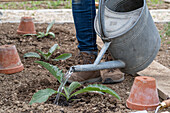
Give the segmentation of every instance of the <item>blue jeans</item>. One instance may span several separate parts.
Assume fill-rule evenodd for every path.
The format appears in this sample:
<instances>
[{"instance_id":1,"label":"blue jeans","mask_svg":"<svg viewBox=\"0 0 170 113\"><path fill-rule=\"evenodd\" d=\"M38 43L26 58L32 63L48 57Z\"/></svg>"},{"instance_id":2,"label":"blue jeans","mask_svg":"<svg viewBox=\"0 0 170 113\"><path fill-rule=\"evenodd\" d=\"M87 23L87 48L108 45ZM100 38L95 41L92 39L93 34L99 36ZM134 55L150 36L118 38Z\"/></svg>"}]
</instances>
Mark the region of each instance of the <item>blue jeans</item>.
<instances>
[{"instance_id":1,"label":"blue jeans","mask_svg":"<svg viewBox=\"0 0 170 113\"><path fill-rule=\"evenodd\" d=\"M76 31L76 36L79 43L78 47L80 51L90 51L97 50L96 37L96 33L94 29L94 19L96 14L95 1L96 0L72 0L72 7L73 15Z\"/></svg>"}]
</instances>

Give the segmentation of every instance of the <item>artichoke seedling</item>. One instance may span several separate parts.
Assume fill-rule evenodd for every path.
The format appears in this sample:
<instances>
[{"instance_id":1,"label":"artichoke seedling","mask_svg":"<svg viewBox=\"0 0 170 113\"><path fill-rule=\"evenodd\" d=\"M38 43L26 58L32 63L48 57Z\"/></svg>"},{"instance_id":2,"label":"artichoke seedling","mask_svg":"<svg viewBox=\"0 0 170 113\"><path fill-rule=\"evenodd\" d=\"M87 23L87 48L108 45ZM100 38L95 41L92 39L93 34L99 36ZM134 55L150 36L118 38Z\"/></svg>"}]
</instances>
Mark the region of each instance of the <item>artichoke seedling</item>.
<instances>
[{"instance_id":1,"label":"artichoke seedling","mask_svg":"<svg viewBox=\"0 0 170 113\"><path fill-rule=\"evenodd\" d=\"M89 92L94 92L102 94L107 93L111 95L117 97L115 98L120 99L119 95L115 92L112 89L100 84L91 84L79 90L75 91L77 92L74 91L82 85L78 82L72 82L68 87L64 86L64 94L63 92L59 92L55 90L49 88L41 90L40 90L34 94L30 102L29 103L29 104L38 103L46 102L51 95L59 93L59 94L63 95L66 99L67 101L71 99L71 97L75 96L82 93ZM62 71L63 70L58 69L58 67L42 61L37 61L35 62L39 64L48 70L60 83L60 85L63 84L61 83L64 78Z\"/></svg>"},{"instance_id":2,"label":"artichoke seedling","mask_svg":"<svg viewBox=\"0 0 170 113\"><path fill-rule=\"evenodd\" d=\"M41 50L36 50L39 52L37 53L33 52L29 52L24 54L24 57L32 57L41 59L41 55L45 60L49 60L54 52L57 50L55 49L59 49L59 48L58 44L54 44L49 50L47 53L42 52ZM60 55L54 59L51 59L54 61L65 60L71 57L73 55L69 53L65 53Z\"/></svg>"},{"instance_id":3,"label":"artichoke seedling","mask_svg":"<svg viewBox=\"0 0 170 113\"><path fill-rule=\"evenodd\" d=\"M54 20L53 22L51 22L48 26L46 30L46 33L42 32L38 32L37 37L37 38L41 38L46 37L49 35L53 36L53 38L55 38L55 34L53 32L49 32L49 31L52 27L55 22Z\"/></svg>"}]
</instances>

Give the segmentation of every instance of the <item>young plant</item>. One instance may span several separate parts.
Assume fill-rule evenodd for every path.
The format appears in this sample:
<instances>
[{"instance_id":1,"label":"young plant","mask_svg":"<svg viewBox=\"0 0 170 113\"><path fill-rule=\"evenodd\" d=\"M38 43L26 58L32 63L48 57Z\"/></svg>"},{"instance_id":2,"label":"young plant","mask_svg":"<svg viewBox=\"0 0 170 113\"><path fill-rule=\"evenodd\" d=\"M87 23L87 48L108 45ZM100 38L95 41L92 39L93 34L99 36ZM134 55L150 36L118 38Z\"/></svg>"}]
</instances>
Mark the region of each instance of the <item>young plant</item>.
<instances>
[{"instance_id":1,"label":"young plant","mask_svg":"<svg viewBox=\"0 0 170 113\"><path fill-rule=\"evenodd\" d=\"M42 32L38 32L37 37L37 38L41 38L46 37L49 35L53 36L55 39L55 34L53 32L49 32L49 31L55 22L54 20L53 22L49 24L46 30L46 33Z\"/></svg>"},{"instance_id":2,"label":"young plant","mask_svg":"<svg viewBox=\"0 0 170 113\"><path fill-rule=\"evenodd\" d=\"M45 60L49 60L54 52L57 50L55 49L59 49L59 48L58 44L54 44L49 50L47 53L42 52L41 50L36 50L39 52L37 53L33 52L29 52L25 54L24 53L24 57L32 57L41 59L41 55ZM60 55L54 59L51 60L57 61L61 60L65 60L71 57L72 55L73 54L65 53L61 55Z\"/></svg>"},{"instance_id":3,"label":"young plant","mask_svg":"<svg viewBox=\"0 0 170 113\"><path fill-rule=\"evenodd\" d=\"M36 38L41 38L46 37L50 35L54 38L55 38L55 34L53 32L49 32L49 31L52 27L55 22L54 20L53 22L51 22L48 26L46 30L46 33L42 32L38 32L38 34L26 34L23 36L33 36L34 35L38 37Z\"/></svg>"},{"instance_id":4,"label":"young plant","mask_svg":"<svg viewBox=\"0 0 170 113\"><path fill-rule=\"evenodd\" d=\"M89 85L75 92L75 90L81 86L82 85L78 82L73 82L67 87L64 86L64 94L63 92L59 92L55 90L49 88L41 90L40 90L34 94L30 102L29 103L29 104L38 103L46 102L51 95L59 93L64 96L65 96L67 100L71 99L71 97L72 97L79 94L87 92L94 92L102 94L107 93L114 96L118 99L120 99L119 95L115 92L112 89L100 84L95 84ZM64 77L62 71L57 68L57 67L45 62L41 61L37 61L35 62L39 64L48 70L60 83L61 85L62 79L64 79Z\"/></svg>"}]
</instances>

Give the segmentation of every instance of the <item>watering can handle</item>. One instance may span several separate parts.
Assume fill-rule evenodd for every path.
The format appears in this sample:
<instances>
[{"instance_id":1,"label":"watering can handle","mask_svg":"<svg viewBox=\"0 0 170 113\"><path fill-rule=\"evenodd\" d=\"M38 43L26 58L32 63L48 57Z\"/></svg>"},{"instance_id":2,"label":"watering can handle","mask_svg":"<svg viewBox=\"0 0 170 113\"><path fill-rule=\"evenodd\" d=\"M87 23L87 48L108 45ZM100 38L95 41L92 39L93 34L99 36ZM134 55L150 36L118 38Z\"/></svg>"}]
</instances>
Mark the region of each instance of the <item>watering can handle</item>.
<instances>
[{"instance_id":1,"label":"watering can handle","mask_svg":"<svg viewBox=\"0 0 170 113\"><path fill-rule=\"evenodd\" d=\"M124 62L120 60L113 61L101 62L100 64L100 62L102 58L109 46L110 46L111 42L105 42L105 43L96 59L94 63L94 64L79 65L73 66L71 67L73 72L89 71L93 71L105 69L121 68L124 68L125 67L125 63Z\"/></svg>"},{"instance_id":2,"label":"watering can handle","mask_svg":"<svg viewBox=\"0 0 170 113\"><path fill-rule=\"evenodd\" d=\"M98 21L99 29L101 34L101 38L104 38L105 36L105 27L104 20L105 6L105 2L104 4L105 0L99 0L99 4L98 17Z\"/></svg>"},{"instance_id":3,"label":"watering can handle","mask_svg":"<svg viewBox=\"0 0 170 113\"><path fill-rule=\"evenodd\" d=\"M100 62L103 56L109 47L111 43L112 42L105 42L105 43L97 57L94 63L94 65L98 65Z\"/></svg>"}]
</instances>

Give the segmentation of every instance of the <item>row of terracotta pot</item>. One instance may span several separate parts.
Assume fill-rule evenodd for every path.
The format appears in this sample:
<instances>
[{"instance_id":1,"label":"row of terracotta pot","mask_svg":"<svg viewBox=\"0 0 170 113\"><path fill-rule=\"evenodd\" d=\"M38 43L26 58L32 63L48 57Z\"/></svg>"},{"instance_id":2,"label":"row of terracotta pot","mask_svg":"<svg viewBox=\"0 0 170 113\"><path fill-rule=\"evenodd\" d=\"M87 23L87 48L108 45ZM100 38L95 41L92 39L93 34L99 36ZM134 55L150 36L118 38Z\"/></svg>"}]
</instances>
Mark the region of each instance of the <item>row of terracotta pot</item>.
<instances>
[{"instance_id":1,"label":"row of terracotta pot","mask_svg":"<svg viewBox=\"0 0 170 113\"><path fill-rule=\"evenodd\" d=\"M156 86L156 82L154 78L150 77L142 76L138 76L140 77L136 77L132 87L131 90L131 92L129 97L127 100L126 104L128 108L136 110L155 110L155 109L159 104L160 103L159 101L158 94ZM22 71L24 69L23 64L22 64L20 59L16 48L15 45L2 45L4 46L0 46L0 73L10 74ZM31 17L23 17L21 20L21 22L17 31L17 33L22 34L36 34L34 24Z\"/></svg>"},{"instance_id":2,"label":"row of terracotta pot","mask_svg":"<svg viewBox=\"0 0 170 113\"><path fill-rule=\"evenodd\" d=\"M22 71L24 69L23 65L20 60L20 57L19 56L16 48L15 45L3 45L1 46L0 47L0 73L9 74L10 74ZM21 20L20 24L17 31L18 34L36 34L35 28L34 24L33 19L32 17L22 17Z\"/></svg>"}]
</instances>

